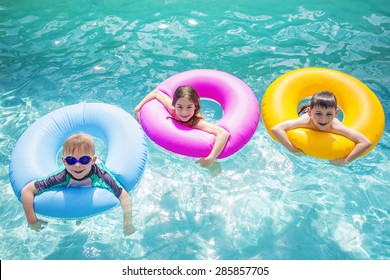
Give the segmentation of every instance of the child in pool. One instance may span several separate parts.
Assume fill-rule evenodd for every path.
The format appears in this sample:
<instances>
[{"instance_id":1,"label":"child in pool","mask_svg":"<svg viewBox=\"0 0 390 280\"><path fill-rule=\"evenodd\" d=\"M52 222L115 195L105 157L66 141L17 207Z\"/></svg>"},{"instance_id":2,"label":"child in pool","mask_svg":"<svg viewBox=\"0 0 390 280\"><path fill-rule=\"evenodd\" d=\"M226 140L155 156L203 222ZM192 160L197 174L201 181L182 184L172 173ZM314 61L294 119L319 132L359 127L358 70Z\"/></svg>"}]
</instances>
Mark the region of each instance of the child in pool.
<instances>
[{"instance_id":1,"label":"child in pool","mask_svg":"<svg viewBox=\"0 0 390 280\"><path fill-rule=\"evenodd\" d=\"M135 228L132 224L132 209L131 198L125 189L105 170L95 164L96 160L94 143L92 137L83 133L76 133L68 138L64 143L63 148L63 155L62 159L65 169L42 180L33 181L27 184L22 190L21 195L23 208L29 225L32 229L37 230L42 229L46 222L38 220L33 206L34 196L39 193L51 187L57 186L76 187L90 186L92 182L91 177L97 178L110 188L115 195L120 199L123 212L124 222L123 230L125 235L129 235L135 232Z\"/></svg>"},{"instance_id":2,"label":"child in pool","mask_svg":"<svg viewBox=\"0 0 390 280\"><path fill-rule=\"evenodd\" d=\"M286 131L297 128L305 128L325 132L329 132L341 135L355 142L356 144L353 150L344 158L332 160L329 162L335 165L344 165L356 159L372 146L372 144L368 138L359 132L343 125L336 117L338 113L337 100L333 93L328 91L321 91L312 96L309 106L300 107L298 114L300 116L296 119L284 121L276 125L272 128L272 132L279 141L282 144L290 151L296 154L301 154L302 152L292 144L287 136Z\"/></svg>"},{"instance_id":3,"label":"child in pool","mask_svg":"<svg viewBox=\"0 0 390 280\"><path fill-rule=\"evenodd\" d=\"M179 86L175 92L172 99L167 95L156 89L151 92L147 95L144 98L135 108L135 117L139 122L140 115L140 111L143 105L151 100L155 99L164 105L175 120L180 122L183 124L193 128L202 130L215 135L215 143L209 155L196 161L199 164L204 167L210 166L220 154L224 148L230 136L230 135L226 130L219 126L205 121L199 113L200 109L200 99L196 90L190 86Z\"/></svg>"}]
</instances>

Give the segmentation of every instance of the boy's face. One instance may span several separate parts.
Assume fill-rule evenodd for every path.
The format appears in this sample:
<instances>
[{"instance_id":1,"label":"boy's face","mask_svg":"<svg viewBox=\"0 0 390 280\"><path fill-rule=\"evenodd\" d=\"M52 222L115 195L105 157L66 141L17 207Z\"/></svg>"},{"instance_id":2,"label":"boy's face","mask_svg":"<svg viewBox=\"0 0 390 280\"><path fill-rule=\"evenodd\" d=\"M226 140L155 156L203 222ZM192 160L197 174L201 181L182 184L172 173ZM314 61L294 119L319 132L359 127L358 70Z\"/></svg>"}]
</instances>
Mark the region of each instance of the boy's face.
<instances>
[{"instance_id":1,"label":"boy's face","mask_svg":"<svg viewBox=\"0 0 390 280\"><path fill-rule=\"evenodd\" d=\"M339 111L333 108L327 108L319 106L314 106L312 109L308 107L308 114L311 118L314 124L319 130L323 131L327 131L331 129L331 126L334 119L337 115Z\"/></svg>"},{"instance_id":2,"label":"boy's face","mask_svg":"<svg viewBox=\"0 0 390 280\"><path fill-rule=\"evenodd\" d=\"M92 165L96 160L96 158L92 152L90 151L86 151L77 149L72 153L68 154L64 154L62 159L63 163L64 164L67 171L76 179L81 179L89 175ZM77 162L76 163L72 165L68 163L65 159L68 157L72 157L78 160L85 156L89 156L91 159L88 163L84 164Z\"/></svg>"}]
</instances>

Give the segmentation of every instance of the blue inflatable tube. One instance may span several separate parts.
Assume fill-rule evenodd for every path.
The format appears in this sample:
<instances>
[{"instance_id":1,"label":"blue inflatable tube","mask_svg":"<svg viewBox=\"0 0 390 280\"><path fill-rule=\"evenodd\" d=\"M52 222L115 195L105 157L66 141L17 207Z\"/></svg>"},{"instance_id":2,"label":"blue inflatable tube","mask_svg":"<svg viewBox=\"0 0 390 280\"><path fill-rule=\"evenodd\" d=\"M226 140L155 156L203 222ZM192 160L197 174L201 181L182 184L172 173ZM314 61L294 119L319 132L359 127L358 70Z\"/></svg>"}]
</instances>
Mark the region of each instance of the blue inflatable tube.
<instances>
[{"instance_id":1,"label":"blue inflatable tube","mask_svg":"<svg viewBox=\"0 0 390 280\"><path fill-rule=\"evenodd\" d=\"M122 109L111 105L100 103L81 103L56 110L39 119L26 130L17 142L12 154L9 169L10 180L13 190L19 201L21 201L21 191L26 184L39 178L47 176L58 169L57 157L65 140L71 135L81 131L101 139L107 145L107 157L105 165L128 192L132 190L142 175L146 162L147 152L146 137L139 123L128 113ZM98 188L75 188L55 188L36 195L34 201L34 208L37 213L47 216L68 219L76 219L96 215L115 207L120 202L110 190Z\"/></svg>"}]
</instances>

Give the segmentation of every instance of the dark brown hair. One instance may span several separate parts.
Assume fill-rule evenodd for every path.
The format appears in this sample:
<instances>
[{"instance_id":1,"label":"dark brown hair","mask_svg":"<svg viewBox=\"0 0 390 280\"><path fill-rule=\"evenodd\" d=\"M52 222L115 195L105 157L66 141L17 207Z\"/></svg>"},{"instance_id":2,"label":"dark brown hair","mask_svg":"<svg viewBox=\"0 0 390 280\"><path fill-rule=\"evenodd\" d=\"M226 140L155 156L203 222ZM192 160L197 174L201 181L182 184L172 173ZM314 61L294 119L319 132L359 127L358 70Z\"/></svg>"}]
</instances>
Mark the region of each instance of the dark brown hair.
<instances>
[{"instance_id":1,"label":"dark brown hair","mask_svg":"<svg viewBox=\"0 0 390 280\"><path fill-rule=\"evenodd\" d=\"M194 103L195 107L194 115L190 118L191 119L183 124L185 124L192 127L196 125L202 117L199 113L200 111L200 99L199 95L195 89L191 86L187 85L182 85L184 86L179 86L174 93L172 100L172 105L175 106L178 100L182 98L188 98Z\"/></svg>"},{"instance_id":2,"label":"dark brown hair","mask_svg":"<svg viewBox=\"0 0 390 280\"><path fill-rule=\"evenodd\" d=\"M310 102L310 107L311 109L315 107L316 106L322 107L327 109L328 108L335 108L333 109L337 110L337 100L335 96L332 92L328 91L320 91L313 95Z\"/></svg>"}]
</instances>

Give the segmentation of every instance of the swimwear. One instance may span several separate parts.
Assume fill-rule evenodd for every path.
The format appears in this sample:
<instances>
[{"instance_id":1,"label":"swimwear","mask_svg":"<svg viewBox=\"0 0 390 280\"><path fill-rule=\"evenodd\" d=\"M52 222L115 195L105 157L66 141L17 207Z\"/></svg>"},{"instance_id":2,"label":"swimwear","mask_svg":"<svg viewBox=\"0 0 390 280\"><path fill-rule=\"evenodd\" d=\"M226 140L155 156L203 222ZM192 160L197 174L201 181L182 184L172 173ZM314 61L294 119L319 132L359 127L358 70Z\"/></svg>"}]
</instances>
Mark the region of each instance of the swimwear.
<instances>
[{"instance_id":1,"label":"swimwear","mask_svg":"<svg viewBox=\"0 0 390 280\"><path fill-rule=\"evenodd\" d=\"M298 117L299 117L303 115L308 112L308 110L309 106L304 106L298 113Z\"/></svg>"},{"instance_id":2,"label":"swimwear","mask_svg":"<svg viewBox=\"0 0 390 280\"><path fill-rule=\"evenodd\" d=\"M188 127L191 127L191 129L194 125L194 121L201 119L203 119L203 117L198 113L193 116L187 121L182 121L173 117L169 116L168 115L167 119L170 118Z\"/></svg>"},{"instance_id":3,"label":"swimwear","mask_svg":"<svg viewBox=\"0 0 390 280\"><path fill-rule=\"evenodd\" d=\"M34 182L35 187L39 193L49 189L49 188L60 187L95 187L104 188L110 190L117 198L121 195L123 188L117 180L111 175L106 167L102 164L94 164L91 166L91 170L90 174L80 180L75 178L63 167L47 177Z\"/></svg>"}]
</instances>

